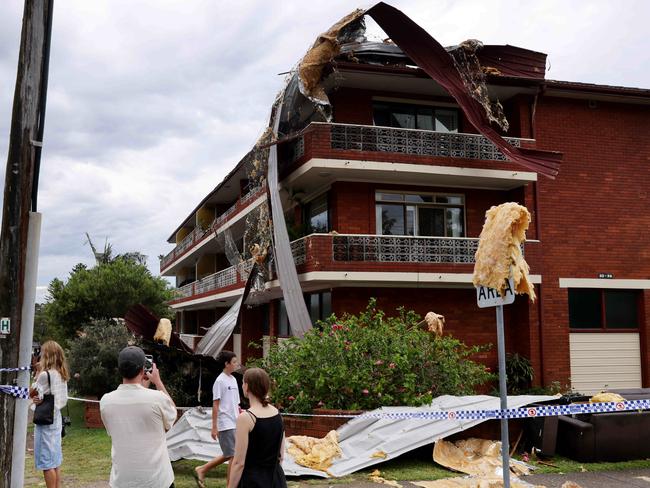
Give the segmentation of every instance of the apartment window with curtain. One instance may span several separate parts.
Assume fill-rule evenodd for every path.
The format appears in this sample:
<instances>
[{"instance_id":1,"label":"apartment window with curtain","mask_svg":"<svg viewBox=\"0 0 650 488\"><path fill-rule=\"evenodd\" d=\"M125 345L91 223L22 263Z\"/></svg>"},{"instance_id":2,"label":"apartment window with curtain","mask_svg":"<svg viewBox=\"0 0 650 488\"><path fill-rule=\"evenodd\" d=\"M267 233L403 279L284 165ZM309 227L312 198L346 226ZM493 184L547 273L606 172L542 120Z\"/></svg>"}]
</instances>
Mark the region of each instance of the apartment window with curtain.
<instances>
[{"instance_id":1,"label":"apartment window with curtain","mask_svg":"<svg viewBox=\"0 0 650 488\"><path fill-rule=\"evenodd\" d=\"M464 196L456 194L399 193L377 191L376 196L376 234L383 235L429 236L452 237L465 237L465 225Z\"/></svg>"},{"instance_id":2,"label":"apartment window with curtain","mask_svg":"<svg viewBox=\"0 0 650 488\"><path fill-rule=\"evenodd\" d=\"M458 110L453 108L442 108L425 105L410 104L406 103L383 102L375 101L373 104L373 117L374 125L379 126L409 129L416 129L443 132L458 133L459 121Z\"/></svg>"},{"instance_id":3,"label":"apartment window with curtain","mask_svg":"<svg viewBox=\"0 0 650 488\"><path fill-rule=\"evenodd\" d=\"M569 319L569 325L572 330L618 331L624 329L639 330L639 310L641 295L640 290L606 289L576 289L568 289Z\"/></svg>"}]
</instances>

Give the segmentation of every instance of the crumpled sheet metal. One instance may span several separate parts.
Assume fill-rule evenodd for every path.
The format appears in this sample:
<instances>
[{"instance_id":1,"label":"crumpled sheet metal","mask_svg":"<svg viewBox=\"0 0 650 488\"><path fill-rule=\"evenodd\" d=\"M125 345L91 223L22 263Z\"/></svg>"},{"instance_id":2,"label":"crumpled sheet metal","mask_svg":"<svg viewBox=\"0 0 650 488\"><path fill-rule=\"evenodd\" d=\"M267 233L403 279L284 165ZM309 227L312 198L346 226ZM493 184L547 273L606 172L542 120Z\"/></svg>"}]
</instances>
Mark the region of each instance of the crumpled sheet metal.
<instances>
[{"instance_id":1,"label":"crumpled sheet metal","mask_svg":"<svg viewBox=\"0 0 650 488\"><path fill-rule=\"evenodd\" d=\"M481 285L498 290L502 296L506 286L506 281L512 276L516 293L527 293L533 302L535 298L534 288L529 278L529 267L521 251L521 245L526 239L526 232L531 219L530 214L526 208L514 202L510 202L491 207L486 213L486 219L479 238L479 243L475 258L475 264L473 276L473 282L475 286Z\"/></svg>"},{"instance_id":2,"label":"crumpled sheet metal","mask_svg":"<svg viewBox=\"0 0 650 488\"><path fill-rule=\"evenodd\" d=\"M381 2L366 11L390 37L392 41L402 49L406 55L410 58L433 79L443 87L458 103L472 125L494 144L506 157L515 162L551 178L558 174L562 157L560 153L524 148L517 148L509 144L492 128L484 106L475 99L467 88L452 58L440 44L422 28L400 11L389 5Z\"/></svg>"},{"instance_id":3,"label":"crumpled sheet metal","mask_svg":"<svg viewBox=\"0 0 650 488\"><path fill-rule=\"evenodd\" d=\"M341 477L382 462L479 424L485 420L447 420L370 418L366 417L352 419L337 430L342 456L334 460L327 473L297 465L290 454L285 453L283 468L286 474L290 476ZM207 460L219 454L218 444L210 438L211 420L211 410L202 413L196 408L188 410L167 435L170 458L174 461L181 458ZM500 398L483 395L474 396L442 396L433 400L430 406L420 407L384 407L373 411L373 413L446 411L453 410L495 410L500 408ZM508 408L518 408L532 403L548 401L558 397L523 395L508 397ZM387 454L386 458L377 458L372 455L380 450Z\"/></svg>"},{"instance_id":4,"label":"crumpled sheet metal","mask_svg":"<svg viewBox=\"0 0 650 488\"><path fill-rule=\"evenodd\" d=\"M197 345L195 350L195 354L210 356L216 358L227 342L236 326L243 299L243 295L231 306L229 310L210 327L204 336Z\"/></svg>"}]
</instances>

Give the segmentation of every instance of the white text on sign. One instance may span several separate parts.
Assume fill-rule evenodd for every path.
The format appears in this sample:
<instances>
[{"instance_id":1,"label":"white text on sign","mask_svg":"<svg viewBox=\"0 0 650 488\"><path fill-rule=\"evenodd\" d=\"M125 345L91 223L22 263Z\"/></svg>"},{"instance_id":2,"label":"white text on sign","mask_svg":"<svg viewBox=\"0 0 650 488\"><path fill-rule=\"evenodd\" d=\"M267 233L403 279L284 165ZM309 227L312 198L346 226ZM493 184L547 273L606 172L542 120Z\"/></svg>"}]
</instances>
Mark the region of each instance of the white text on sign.
<instances>
[{"instance_id":1,"label":"white text on sign","mask_svg":"<svg viewBox=\"0 0 650 488\"><path fill-rule=\"evenodd\" d=\"M0 334L6 335L10 334L10 322L11 324L10 318L6 317L2 317L1 319L0 317Z\"/></svg>"},{"instance_id":2,"label":"white text on sign","mask_svg":"<svg viewBox=\"0 0 650 488\"><path fill-rule=\"evenodd\" d=\"M480 285L476 288L477 292L477 303L479 308L484 308L511 304L515 301L514 284L512 279L507 279L506 286L502 297L497 290Z\"/></svg>"}]
</instances>

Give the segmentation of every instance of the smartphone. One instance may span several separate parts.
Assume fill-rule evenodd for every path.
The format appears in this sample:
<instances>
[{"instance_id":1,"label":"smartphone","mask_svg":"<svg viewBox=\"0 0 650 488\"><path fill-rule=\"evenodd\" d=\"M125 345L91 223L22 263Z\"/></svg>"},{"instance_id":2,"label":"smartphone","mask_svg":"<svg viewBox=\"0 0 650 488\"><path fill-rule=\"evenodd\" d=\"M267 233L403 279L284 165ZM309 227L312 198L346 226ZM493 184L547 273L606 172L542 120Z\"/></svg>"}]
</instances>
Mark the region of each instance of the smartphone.
<instances>
[{"instance_id":1,"label":"smartphone","mask_svg":"<svg viewBox=\"0 0 650 488\"><path fill-rule=\"evenodd\" d=\"M145 360L144 369L145 373L149 373L152 371L153 365L153 356L151 355L145 355Z\"/></svg>"}]
</instances>

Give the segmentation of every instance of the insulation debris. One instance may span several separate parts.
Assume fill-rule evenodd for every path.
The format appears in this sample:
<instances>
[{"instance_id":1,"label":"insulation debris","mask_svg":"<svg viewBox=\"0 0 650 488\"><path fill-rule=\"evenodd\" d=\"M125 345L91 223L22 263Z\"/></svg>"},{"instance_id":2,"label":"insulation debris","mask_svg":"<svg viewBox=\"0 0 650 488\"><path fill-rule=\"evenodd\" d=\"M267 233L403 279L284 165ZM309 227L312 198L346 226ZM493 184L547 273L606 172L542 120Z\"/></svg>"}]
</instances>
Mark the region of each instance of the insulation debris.
<instances>
[{"instance_id":1,"label":"insulation debris","mask_svg":"<svg viewBox=\"0 0 650 488\"><path fill-rule=\"evenodd\" d=\"M618 394L609 392L600 392L590 398L589 403L615 402L624 402L625 398Z\"/></svg>"},{"instance_id":2,"label":"insulation debris","mask_svg":"<svg viewBox=\"0 0 650 488\"><path fill-rule=\"evenodd\" d=\"M502 104L497 100L493 102L490 98L488 91L486 80L486 71L499 73L497 69L487 70L483 69L476 53L483 48L483 42L474 39L470 39L447 51L451 56L463 82L469 94L484 107L486 116L490 122L495 122L504 132L508 132L509 124L504 114Z\"/></svg>"},{"instance_id":3,"label":"insulation debris","mask_svg":"<svg viewBox=\"0 0 650 488\"><path fill-rule=\"evenodd\" d=\"M500 477L502 472L501 447L501 442L474 438L463 440L454 443L442 440L437 441L434 446L433 457L435 462L450 469L467 474L485 477ZM530 468L525 464L515 460L511 460L510 469L518 475L530 475Z\"/></svg>"},{"instance_id":4,"label":"insulation debris","mask_svg":"<svg viewBox=\"0 0 650 488\"><path fill-rule=\"evenodd\" d=\"M300 92L313 102L322 105L329 105L329 99L321 84L324 67L340 53L340 44L363 38L365 27L363 21L364 10L357 9L344 17L330 28L327 32L320 34L313 45L304 56L298 66Z\"/></svg>"},{"instance_id":5,"label":"insulation debris","mask_svg":"<svg viewBox=\"0 0 650 488\"><path fill-rule=\"evenodd\" d=\"M327 472L335 459L340 457L342 453L338 443L338 436L337 432L333 430L328 433L324 438L320 439L307 436L292 436L287 438L288 443L287 451L294 459L296 463L302 466L320 471Z\"/></svg>"},{"instance_id":6,"label":"insulation debris","mask_svg":"<svg viewBox=\"0 0 650 488\"><path fill-rule=\"evenodd\" d=\"M387 480L381 476L381 472L379 470L375 470L370 473L369 478L370 482L371 481L378 484L383 484L394 487L398 488L402 488L404 486L393 480Z\"/></svg>"},{"instance_id":7,"label":"insulation debris","mask_svg":"<svg viewBox=\"0 0 650 488\"><path fill-rule=\"evenodd\" d=\"M481 285L498 290L502 296L508 279L512 276L516 294L528 294L531 300L535 300L534 288L529 278L529 267L522 254L521 245L526 239L525 234L531 219L529 211L524 207L514 202L510 202L491 207L486 213L486 219L480 236L473 276L473 282L475 286Z\"/></svg>"},{"instance_id":8,"label":"insulation debris","mask_svg":"<svg viewBox=\"0 0 650 488\"><path fill-rule=\"evenodd\" d=\"M371 456L371 458L385 459L388 457L387 453L381 450L374 452Z\"/></svg>"},{"instance_id":9,"label":"insulation debris","mask_svg":"<svg viewBox=\"0 0 650 488\"><path fill-rule=\"evenodd\" d=\"M441 337L443 333L444 323L445 325L445 320L444 316L435 313L431 311L426 314L424 320L427 325L428 331L432 333L437 337Z\"/></svg>"},{"instance_id":10,"label":"insulation debris","mask_svg":"<svg viewBox=\"0 0 650 488\"><path fill-rule=\"evenodd\" d=\"M157 326L156 332L153 337L153 342L169 347L172 331L172 325L169 319L165 318L161 318Z\"/></svg>"}]
</instances>

